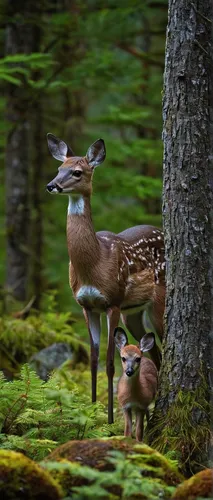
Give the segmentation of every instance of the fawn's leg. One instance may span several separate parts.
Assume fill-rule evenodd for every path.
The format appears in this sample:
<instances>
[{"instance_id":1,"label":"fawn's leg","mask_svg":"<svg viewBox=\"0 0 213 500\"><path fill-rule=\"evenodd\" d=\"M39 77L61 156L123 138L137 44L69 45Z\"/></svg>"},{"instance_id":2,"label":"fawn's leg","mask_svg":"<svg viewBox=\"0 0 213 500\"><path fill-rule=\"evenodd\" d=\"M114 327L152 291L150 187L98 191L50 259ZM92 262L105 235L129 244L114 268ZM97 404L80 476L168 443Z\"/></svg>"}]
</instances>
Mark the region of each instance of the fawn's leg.
<instances>
[{"instance_id":1,"label":"fawn's leg","mask_svg":"<svg viewBox=\"0 0 213 500\"><path fill-rule=\"evenodd\" d=\"M97 380L98 359L99 357L100 335L101 329L100 314L89 311L84 309L84 314L88 329L90 337L90 349L91 355L90 359L91 365L92 387L92 402L96 402Z\"/></svg>"},{"instance_id":2,"label":"fawn's leg","mask_svg":"<svg viewBox=\"0 0 213 500\"><path fill-rule=\"evenodd\" d=\"M125 409L124 412L125 427L124 428L124 436L127 437L132 437L132 413L131 409Z\"/></svg>"},{"instance_id":3,"label":"fawn's leg","mask_svg":"<svg viewBox=\"0 0 213 500\"><path fill-rule=\"evenodd\" d=\"M113 423L113 387L114 365L114 353L115 349L114 338L114 330L118 325L120 317L120 309L116 307L108 309L107 314L108 336L107 360L106 368L108 379L108 422L109 424Z\"/></svg>"},{"instance_id":4,"label":"fawn's leg","mask_svg":"<svg viewBox=\"0 0 213 500\"><path fill-rule=\"evenodd\" d=\"M142 441L143 437L144 423L144 419L145 411L141 410L137 410L136 413L136 440L138 441Z\"/></svg>"}]
</instances>

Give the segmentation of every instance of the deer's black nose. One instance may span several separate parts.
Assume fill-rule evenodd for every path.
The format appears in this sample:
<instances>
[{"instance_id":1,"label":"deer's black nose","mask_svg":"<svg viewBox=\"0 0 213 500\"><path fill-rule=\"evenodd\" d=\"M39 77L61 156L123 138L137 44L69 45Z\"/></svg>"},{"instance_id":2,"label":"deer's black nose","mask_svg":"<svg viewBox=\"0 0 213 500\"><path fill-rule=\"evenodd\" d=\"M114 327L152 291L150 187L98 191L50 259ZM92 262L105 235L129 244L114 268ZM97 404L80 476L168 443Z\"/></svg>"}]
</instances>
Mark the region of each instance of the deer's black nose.
<instances>
[{"instance_id":1,"label":"deer's black nose","mask_svg":"<svg viewBox=\"0 0 213 500\"><path fill-rule=\"evenodd\" d=\"M63 189L59 184L55 183L49 183L46 188L48 192L52 192L55 188L58 192L59 193L60 193L64 190Z\"/></svg>"},{"instance_id":2,"label":"deer's black nose","mask_svg":"<svg viewBox=\"0 0 213 500\"><path fill-rule=\"evenodd\" d=\"M52 191L56 186L53 184L48 184L46 187L46 188L48 192L52 192Z\"/></svg>"},{"instance_id":3,"label":"deer's black nose","mask_svg":"<svg viewBox=\"0 0 213 500\"><path fill-rule=\"evenodd\" d=\"M132 369L128 369L126 372L126 375L129 377L133 375L134 371Z\"/></svg>"}]
</instances>

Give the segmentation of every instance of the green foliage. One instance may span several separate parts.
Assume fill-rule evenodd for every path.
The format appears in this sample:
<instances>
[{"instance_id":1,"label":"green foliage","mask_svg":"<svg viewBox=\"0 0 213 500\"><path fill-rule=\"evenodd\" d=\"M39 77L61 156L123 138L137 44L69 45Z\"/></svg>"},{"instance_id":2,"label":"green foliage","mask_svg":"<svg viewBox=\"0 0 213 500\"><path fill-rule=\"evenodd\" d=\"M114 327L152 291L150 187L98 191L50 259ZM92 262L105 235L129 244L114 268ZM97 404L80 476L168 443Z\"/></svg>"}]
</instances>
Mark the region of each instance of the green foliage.
<instances>
[{"instance_id":1,"label":"green foliage","mask_svg":"<svg viewBox=\"0 0 213 500\"><path fill-rule=\"evenodd\" d=\"M80 393L75 383L68 383L66 378L55 374L46 383L40 380L37 376L26 364L22 369L20 379L12 382L7 382L1 373L0 382L0 390L1 394L0 405L0 442L1 448L23 451L29 456L37 460L42 458L46 455L57 445L71 439L82 439L86 437L97 437L110 435L109 427L106 423L107 417L102 403L92 404L89 395Z\"/></svg>"},{"instance_id":2,"label":"green foliage","mask_svg":"<svg viewBox=\"0 0 213 500\"><path fill-rule=\"evenodd\" d=\"M170 498L175 488L171 486L165 486L160 480L155 480L151 477L145 477L141 478L141 468L136 466L130 462L129 458L125 458L123 454L119 452L112 452L110 457L108 458L109 462L113 464L115 468L113 471L104 471L104 472L74 463L43 462L42 464L48 471L52 470L62 472L66 471L72 476L81 477L89 483L88 485L74 486L72 489L72 496L66 496L66 499L83 500L97 498L121 499L125 500L135 495L139 498L153 500L158 500L162 493L165 500Z\"/></svg>"},{"instance_id":3,"label":"green foliage","mask_svg":"<svg viewBox=\"0 0 213 500\"><path fill-rule=\"evenodd\" d=\"M162 157L161 130L161 96L166 16L166 9L162 10L162 2L153 8L148 1L125 0L121 5L114 5L111 0L96 2L92 0L88 3L76 1L72 6L39 6L30 22L38 27L40 35L40 53L16 54L2 58L0 66L0 77L2 84L23 87L26 92L24 96L29 105L29 117L31 121L31 104L39 101L42 108L41 126L44 136L41 159L42 165L39 183L44 186L55 174L57 164L50 158L45 142L45 133L50 131L70 142L76 154L84 155L90 143L100 136L105 139L107 151L107 159L103 166L95 172L94 180L93 211L95 230L107 229L116 232L137 224L148 224L161 225L161 169ZM42 275L44 288L50 286L58 289L60 309L78 311L72 301L67 274L67 253L65 231L66 201L41 193L41 209L44 232L44 258ZM4 174L0 174L0 227L4 228L4 218L1 214L4 210ZM0 121L2 154L4 158L4 147L11 123ZM2 244L0 251L0 281L4 281L5 250ZM0 103L1 116L6 111L7 103L4 97ZM33 238L27 250L33 262L34 253ZM18 22L25 23L21 11L18 16ZM29 158L32 159L31 148L33 141L29 141ZM4 240L6 236L2 229L1 235ZM0 41L3 45L4 30ZM34 216L31 209L31 225Z\"/></svg>"},{"instance_id":4,"label":"green foliage","mask_svg":"<svg viewBox=\"0 0 213 500\"><path fill-rule=\"evenodd\" d=\"M36 70L46 70L47 67L54 64L51 59L50 54L33 53L29 54L18 54L10 55L5 57L0 60L0 80L4 80L12 84L20 86L25 82L34 87L37 86L40 88L42 87L42 80L40 79L39 83L34 81L32 77L32 72ZM47 84L43 79L43 85Z\"/></svg>"},{"instance_id":5,"label":"green foliage","mask_svg":"<svg viewBox=\"0 0 213 500\"><path fill-rule=\"evenodd\" d=\"M90 460L94 462L94 455L97 454L96 463L92 468L86 465L82 450L78 450L83 462L78 464L74 457L70 462L66 458L66 453L63 449L62 458L59 462L54 461L54 457L50 456L42 465L53 473L53 477L59 481L65 491L66 498L70 498L69 495L77 500L89 498L120 498L124 499L129 498L137 498L154 500L162 496L165 500L170 498L175 489L174 485L181 481L181 477L178 473L174 463L167 461L160 455L146 445L139 446L116 438L115 440L99 440L94 442L94 450L93 455ZM107 452L103 459L103 447L110 444L118 448ZM125 453L119 450L119 443L121 450L123 446L127 446ZM100 451L100 458L98 455L98 448ZM78 455L78 451L76 447L76 456Z\"/></svg>"},{"instance_id":6,"label":"green foliage","mask_svg":"<svg viewBox=\"0 0 213 500\"><path fill-rule=\"evenodd\" d=\"M5 316L0 319L0 367L6 371L9 375L16 376L19 372L20 364L28 362L31 356L42 349L49 346L54 343L58 343L63 342L69 344L74 353L74 362L78 361L80 349L85 350L84 344L76 334L74 330L75 326L75 322L70 313L56 313L49 310L39 315L30 315L26 320L13 318L9 316Z\"/></svg>"}]
</instances>

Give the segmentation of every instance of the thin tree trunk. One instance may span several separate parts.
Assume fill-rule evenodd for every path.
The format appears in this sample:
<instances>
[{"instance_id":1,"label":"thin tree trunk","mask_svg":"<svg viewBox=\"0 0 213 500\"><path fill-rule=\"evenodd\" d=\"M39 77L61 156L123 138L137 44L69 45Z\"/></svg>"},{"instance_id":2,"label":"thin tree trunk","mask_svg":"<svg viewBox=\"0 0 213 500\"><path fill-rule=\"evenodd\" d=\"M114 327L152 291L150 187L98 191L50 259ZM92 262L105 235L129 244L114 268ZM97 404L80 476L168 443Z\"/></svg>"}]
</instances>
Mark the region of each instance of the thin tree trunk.
<instances>
[{"instance_id":1,"label":"thin tree trunk","mask_svg":"<svg viewBox=\"0 0 213 500\"><path fill-rule=\"evenodd\" d=\"M7 139L6 154L6 237L7 241L6 282L6 289L17 299L22 301L26 299L27 293L28 265L29 205L29 124L28 113L29 91L23 76L22 85L19 87L8 83L7 94L7 119L11 124L11 128ZM32 11L32 2L24 0L8 0L7 5L7 15L9 20L6 31L6 55L17 54L29 54L32 50L34 34L31 22L29 22Z\"/></svg>"},{"instance_id":2,"label":"thin tree trunk","mask_svg":"<svg viewBox=\"0 0 213 500\"><path fill-rule=\"evenodd\" d=\"M211 31L212 9L212 0L196 0L192 3L185 0L170 0L167 37L164 98L163 104L164 176L163 209L167 267L166 326L159 392L151 424L150 443L161 450L173 449L177 451L188 474L207 461L210 426L210 409L209 405L210 393L209 381L210 349L210 335L212 324L210 274L211 226L210 215L211 201L210 178L210 91L212 74L210 57L212 49Z\"/></svg>"},{"instance_id":3,"label":"thin tree trunk","mask_svg":"<svg viewBox=\"0 0 213 500\"><path fill-rule=\"evenodd\" d=\"M36 296L32 306L38 310L40 307L43 285L43 220L42 201L44 189L44 154L45 134L43 128L43 100L44 96L41 92L35 92L30 111L31 143L32 172L31 179L31 212L32 210L31 225L32 257L31 262L31 279L33 296ZM35 9L37 22L34 28L34 41L33 52L40 52L42 35L41 24L42 17L44 10L44 6L39 3ZM33 76L35 81L38 81L41 77L40 71L36 71Z\"/></svg>"},{"instance_id":4,"label":"thin tree trunk","mask_svg":"<svg viewBox=\"0 0 213 500\"><path fill-rule=\"evenodd\" d=\"M43 147L45 136L43 129L42 101L40 96L39 100L33 104L32 109L31 132L31 137L32 141L31 145L32 161L32 178L31 197L32 219L31 223L32 245L32 252L31 275L32 289L35 300L33 304L34 308L39 309L43 287L43 224L42 201L42 193L44 192L43 165Z\"/></svg>"}]
</instances>

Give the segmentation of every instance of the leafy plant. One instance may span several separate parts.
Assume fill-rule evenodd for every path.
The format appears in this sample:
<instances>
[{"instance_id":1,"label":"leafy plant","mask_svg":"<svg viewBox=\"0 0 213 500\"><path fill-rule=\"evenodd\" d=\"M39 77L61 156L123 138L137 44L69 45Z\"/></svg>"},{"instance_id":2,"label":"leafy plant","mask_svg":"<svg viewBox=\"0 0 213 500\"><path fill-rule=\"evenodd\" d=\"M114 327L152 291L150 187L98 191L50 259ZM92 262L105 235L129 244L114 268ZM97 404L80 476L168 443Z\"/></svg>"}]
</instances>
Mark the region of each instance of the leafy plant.
<instances>
[{"instance_id":1,"label":"leafy plant","mask_svg":"<svg viewBox=\"0 0 213 500\"><path fill-rule=\"evenodd\" d=\"M28 365L24 365L21 371L21 378L12 382L7 382L1 373L0 378L0 390L1 394L0 405L0 443L2 448L7 448L19 451L25 451L27 455L35 459L40 459L46 455L52 449L57 445L71 439L82 439L86 437L95 437L106 436L110 434L109 426L106 424L107 419L105 410L103 405L99 403L95 404L91 404L90 397L85 394L80 394L75 382L68 389L66 379L61 378L56 374L46 382L41 381Z\"/></svg>"},{"instance_id":2,"label":"leafy plant","mask_svg":"<svg viewBox=\"0 0 213 500\"><path fill-rule=\"evenodd\" d=\"M5 57L0 60L0 80L3 80L15 85L20 86L23 84L23 80L33 87L40 87L45 86L45 80L40 80L39 82L35 82L32 77L32 72L36 70L45 70L48 66L52 66L54 63L51 58L50 54L34 53L30 54L19 54L9 55Z\"/></svg>"},{"instance_id":3,"label":"leafy plant","mask_svg":"<svg viewBox=\"0 0 213 500\"><path fill-rule=\"evenodd\" d=\"M163 480L154 478L148 472L143 474L141 466L131 460L131 455L125 457L123 453L117 451L109 452L107 460L113 466L112 470L107 470L103 471L97 470L88 466L83 466L74 462L43 462L42 466L49 471L54 472L54 476L61 479L62 487L64 480L65 490L68 495L65 499L83 500L97 498L121 499L125 500L129 498L138 498L152 500L157 500L162 496L165 500L170 498L175 488L166 484ZM73 485L71 491L65 486L68 484L63 473L76 477L78 481L83 483L78 486Z\"/></svg>"}]
</instances>

